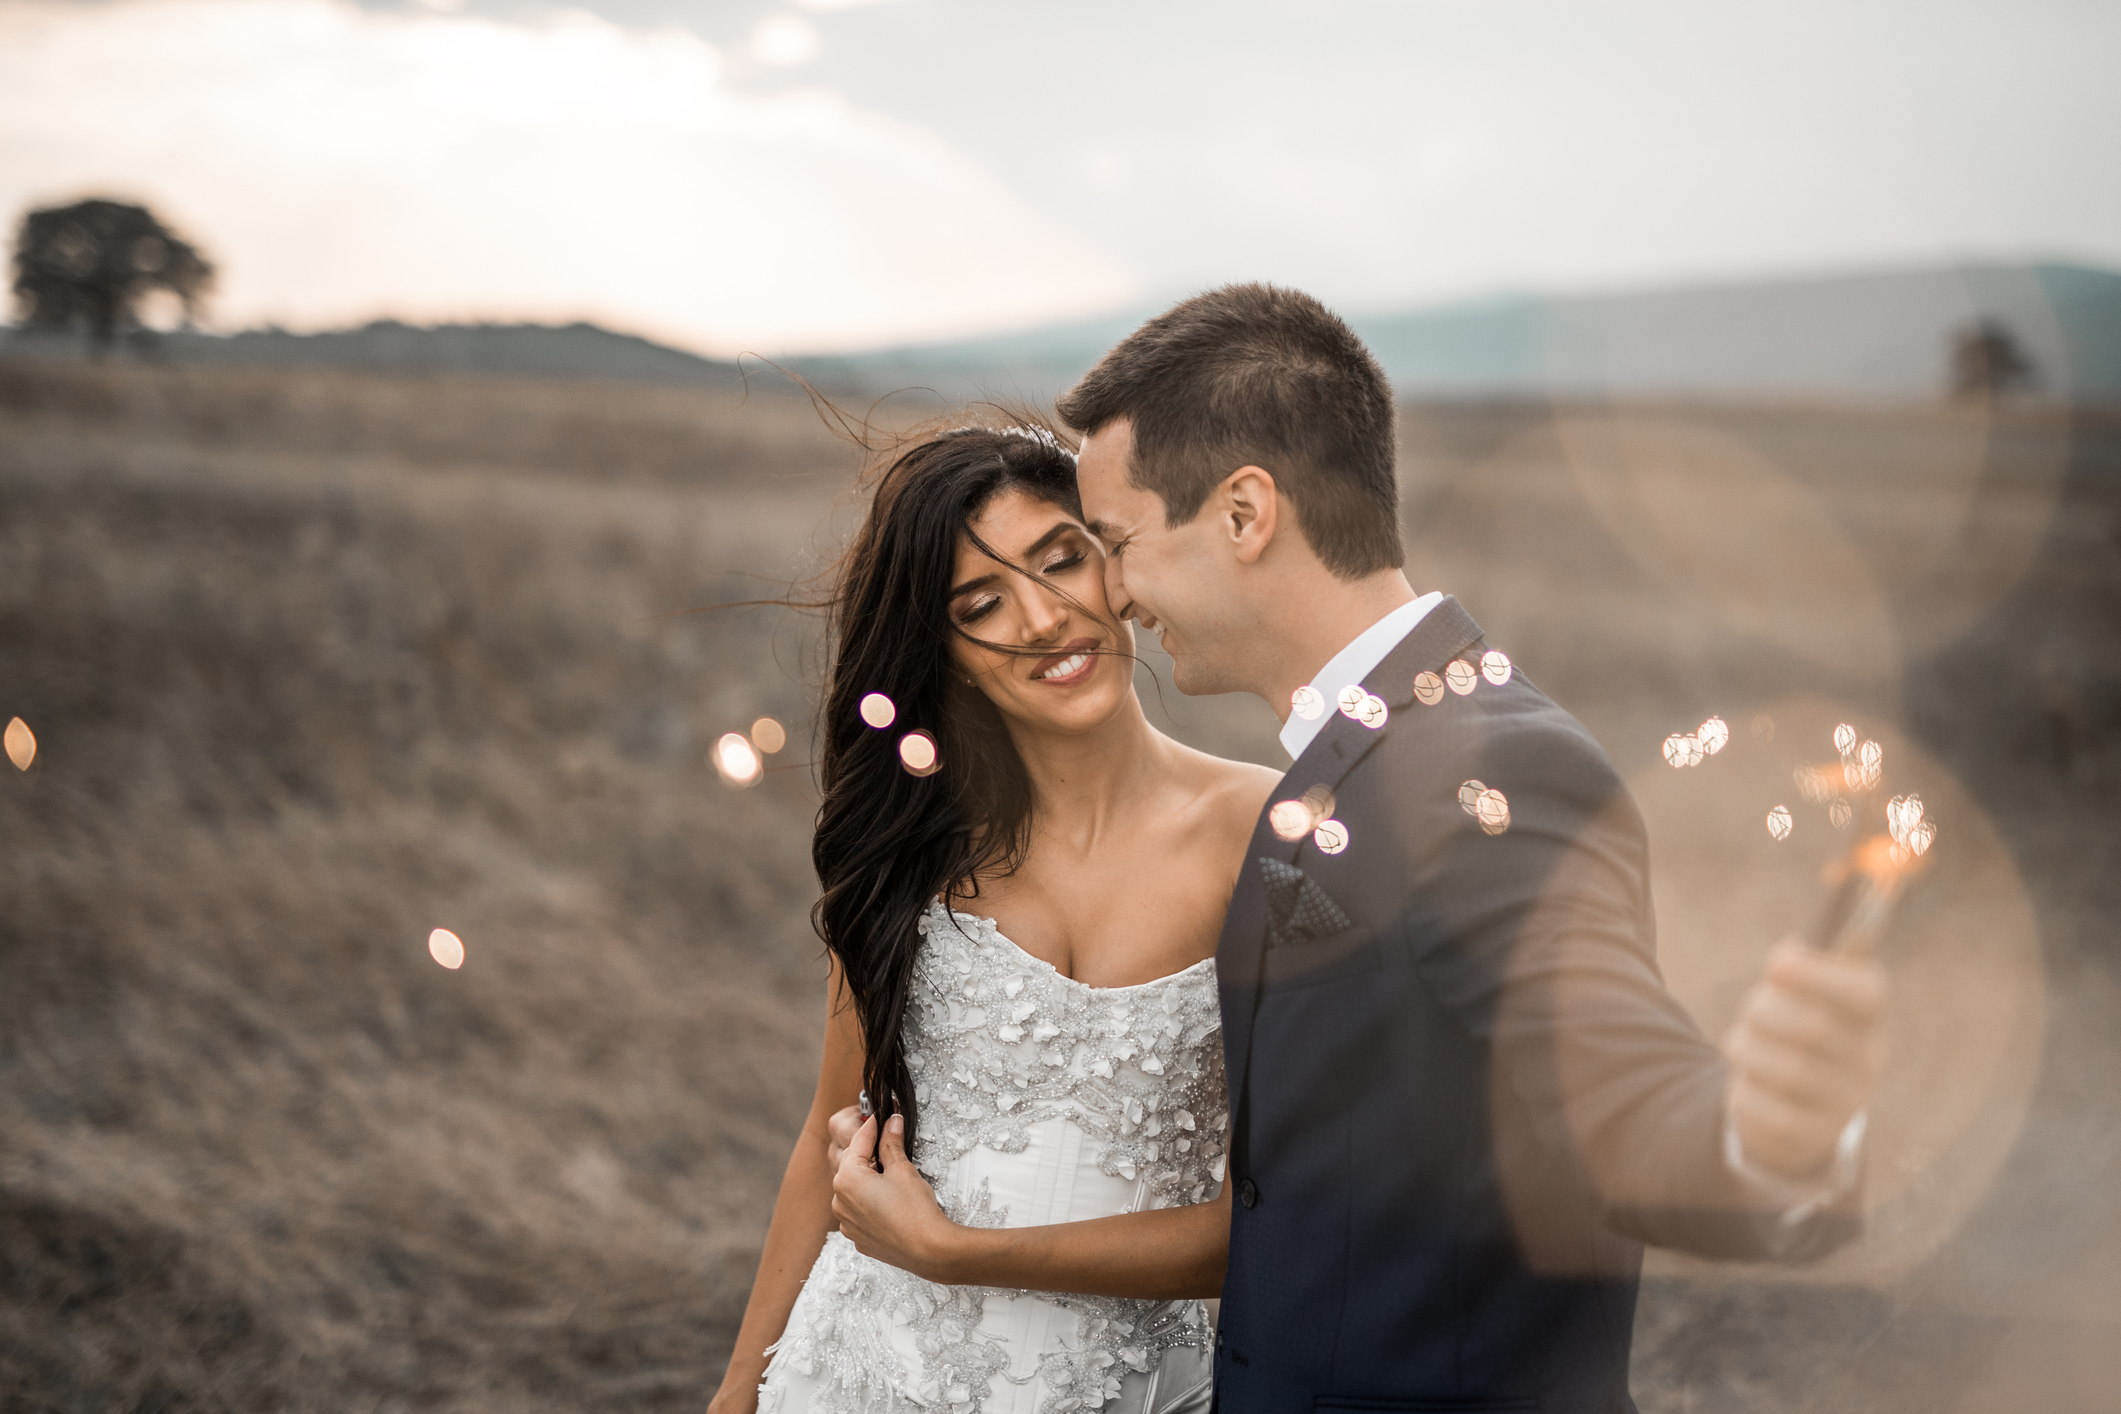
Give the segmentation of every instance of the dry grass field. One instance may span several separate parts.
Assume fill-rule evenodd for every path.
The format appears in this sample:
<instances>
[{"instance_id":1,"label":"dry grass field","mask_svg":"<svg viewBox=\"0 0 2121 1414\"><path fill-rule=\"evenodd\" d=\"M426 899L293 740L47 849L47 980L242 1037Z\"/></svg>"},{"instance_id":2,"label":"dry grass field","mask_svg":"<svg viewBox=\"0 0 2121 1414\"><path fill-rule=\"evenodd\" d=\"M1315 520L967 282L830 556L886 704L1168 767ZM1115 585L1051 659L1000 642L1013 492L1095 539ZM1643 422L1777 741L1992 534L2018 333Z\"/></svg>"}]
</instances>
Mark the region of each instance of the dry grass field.
<instances>
[{"instance_id":1,"label":"dry grass field","mask_svg":"<svg viewBox=\"0 0 2121 1414\"><path fill-rule=\"evenodd\" d=\"M808 1096L822 1009L819 951L807 928L812 626L786 611L673 612L773 591L829 562L855 464L800 400L568 383L0 362L0 712L35 729L37 759L0 780L0 1411L698 1409L718 1377L789 1139ZM1638 1397L1646 1411L2096 1410L2121 1386L2120 1067L2121 415L2080 408L1413 406L1403 456L1415 581L1454 590L1526 672L1591 725L1639 788L1656 844L1663 954L1675 989L1717 1029L1772 939L1807 915L1835 832L1789 785L1840 719L1883 741L1895 789L1920 789L1940 827L1937 867L1894 936L1896 1068L1875 1113L1873 1233L1859 1249L1797 1276L1654 1260L1638 1328ZM1142 675L1153 712L1196 744L1279 764L1270 718L1252 701L1181 699ZM792 737L758 789L729 792L703 760L709 743L769 712ZM1665 767L1658 744L1715 711L1735 727L1733 747L1693 772ZM428 960L434 926L466 940L460 972ZM1760 821L1786 797L1799 829L1776 846Z\"/></svg>"}]
</instances>

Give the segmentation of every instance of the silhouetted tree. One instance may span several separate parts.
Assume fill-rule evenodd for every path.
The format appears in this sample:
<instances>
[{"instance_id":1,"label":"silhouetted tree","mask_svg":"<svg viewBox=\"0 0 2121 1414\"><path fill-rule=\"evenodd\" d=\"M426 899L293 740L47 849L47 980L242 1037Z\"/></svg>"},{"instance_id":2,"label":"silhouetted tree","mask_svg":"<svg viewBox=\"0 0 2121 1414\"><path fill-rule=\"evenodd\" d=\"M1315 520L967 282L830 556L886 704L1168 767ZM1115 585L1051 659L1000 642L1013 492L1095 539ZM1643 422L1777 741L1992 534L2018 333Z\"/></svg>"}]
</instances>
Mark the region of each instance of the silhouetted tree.
<instances>
[{"instance_id":1,"label":"silhouetted tree","mask_svg":"<svg viewBox=\"0 0 2121 1414\"><path fill-rule=\"evenodd\" d=\"M145 207L93 198L64 207L29 211L21 221L15 246L13 291L21 320L34 329L65 331L84 324L99 348L108 348L120 330L139 324L139 302L152 291L167 290L181 299L188 322L196 313L214 278L214 268L194 247L170 231Z\"/></svg>"},{"instance_id":2,"label":"silhouetted tree","mask_svg":"<svg viewBox=\"0 0 2121 1414\"><path fill-rule=\"evenodd\" d=\"M1953 336L1950 358L1949 375L1952 396L1964 399L1985 398L2027 386L2033 381L2034 365L2011 330L1997 319L1984 319L1958 330Z\"/></svg>"}]
</instances>

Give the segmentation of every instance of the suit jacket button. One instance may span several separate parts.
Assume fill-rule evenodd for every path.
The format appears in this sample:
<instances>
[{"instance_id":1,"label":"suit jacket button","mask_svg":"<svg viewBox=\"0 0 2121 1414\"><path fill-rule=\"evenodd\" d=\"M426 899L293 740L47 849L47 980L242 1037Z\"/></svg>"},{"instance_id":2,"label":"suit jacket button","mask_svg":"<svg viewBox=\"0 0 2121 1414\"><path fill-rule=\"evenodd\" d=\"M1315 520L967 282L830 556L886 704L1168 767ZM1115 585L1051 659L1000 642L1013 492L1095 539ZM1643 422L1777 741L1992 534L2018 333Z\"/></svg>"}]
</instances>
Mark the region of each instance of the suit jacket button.
<instances>
[{"instance_id":1,"label":"suit jacket button","mask_svg":"<svg viewBox=\"0 0 2121 1414\"><path fill-rule=\"evenodd\" d=\"M1252 1179L1246 1178L1240 1182L1238 1192L1239 1200L1245 1208L1250 1209L1254 1207L1258 1200L1258 1191Z\"/></svg>"}]
</instances>

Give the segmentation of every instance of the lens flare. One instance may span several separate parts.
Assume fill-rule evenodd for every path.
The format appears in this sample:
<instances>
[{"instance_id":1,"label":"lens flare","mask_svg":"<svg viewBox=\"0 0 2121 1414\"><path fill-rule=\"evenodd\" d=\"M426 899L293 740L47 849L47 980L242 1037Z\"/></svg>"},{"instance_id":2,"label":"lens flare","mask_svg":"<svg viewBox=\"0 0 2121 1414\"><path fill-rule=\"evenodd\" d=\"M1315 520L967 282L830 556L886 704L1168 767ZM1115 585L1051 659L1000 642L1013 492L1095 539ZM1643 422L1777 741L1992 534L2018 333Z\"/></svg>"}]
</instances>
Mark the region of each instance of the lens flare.
<instances>
[{"instance_id":1,"label":"lens flare","mask_svg":"<svg viewBox=\"0 0 2121 1414\"><path fill-rule=\"evenodd\" d=\"M760 752L773 755L783 749L787 742L787 731L778 721L770 717L761 717L752 724L750 735L753 742Z\"/></svg>"},{"instance_id":2,"label":"lens flare","mask_svg":"<svg viewBox=\"0 0 2121 1414\"><path fill-rule=\"evenodd\" d=\"M1836 726L1833 733L1833 741L1837 751L1845 757L1854 750L1860 736L1853 724L1843 723Z\"/></svg>"},{"instance_id":3,"label":"lens flare","mask_svg":"<svg viewBox=\"0 0 2121 1414\"><path fill-rule=\"evenodd\" d=\"M1772 717L1765 714L1757 714L1750 720L1749 729L1754 739L1762 744L1772 743L1776 733L1776 725Z\"/></svg>"},{"instance_id":4,"label":"lens flare","mask_svg":"<svg viewBox=\"0 0 2121 1414\"><path fill-rule=\"evenodd\" d=\"M1349 838L1347 827L1337 819L1328 819L1321 822L1313 831L1313 842L1323 854L1336 855L1348 848Z\"/></svg>"},{"instance_id":5,"label":"lens flare","mask_svg":"<svg viewBox=\"0 0 2121 1414\"><path fill-rule=\"evenodd\" d=\"M1491 649L1484 653L1480 661L1480 672L1491 685L1500 686L1509 683L1513 670L1513 666L1508 656L1499 650Z\"/></svg>"},{"instance_id":6,"label":"lens flare","mask_svg":"<svg viewBox=\"0 0 2121 1414\"><path fill-rule=\"evenodd\" d=\"M1269 811L1269 824L1277 837L1286 842L1297 841L1315 827L1316 818L1306 803L1300 800L1283 800L1274 804Z\"/></svg>"},{"instance_id":7,"label":"lens flare","mask_svg":"<svg viewBox=\"0 0 2121 1414\"><path fill-rule=\"evenodd\" d=\"M1313 686L1307 684L1297 688L1292 694L1291 703L1292 713L1303 721L1316 721L1323 713L1326 705L1322 694Z\"/></svg>"},{"instance_id":8,"label":"lens flare","mask_svg":"<svg viewBox=\"0 0 2121 1414\"><path fill-rule=\"evenodd\" d=\"M1454 659L1445 669L1445 681L1452 691L1460 695L1471 694L1479 681L1479 674L1472 664L1461 659Z\"/></svg>"},{"instance_id":9,"label":"lens flare","mask_svg":"<svg viewBox=\"0 0 2121 1414\"><path fill-rule=\"evenodd\" d=\"M1847 768L1839 766L1815 767L1799 766L1793 770L1792 779L1807 804L1823 805L1835 795L1847 773Z\"/></svg>"},{"instance_id":10,"label":"lens flare","mask_svg":"<svg viewBox=\"0 0 2121 1414\"><path fill-rule=\"evenodd\" d=\"M1337 699L1339 710L1351 718L1356 718L1368 696L1367 692L1360 685L1352 684L1340 690Z\"/></svg>"},{"instance_id":11,"label":"lens flare","mask_svg":"<svg viewBox=\"0 0 2121 1414\"><path fill-rule=\"evenodd\" d=\"M431 931L428 941L428 949L433 960L445 968L453 970L460 968L465 960L465 946L458 936L448 929L437 928Z\"/></svg>"},{"instance_id":12,"label":"lens flare","mask_svg":"<svg viewBox=\"0 0 2121 1414\"><path fill-rule=\"evenodd\" d=\"M899 742L899 753L903 767L912 775L923 777L934 774L940 767L939 750L932 736L925 731L917 729L904 735Z\"/></svg>"},{"instance_id":13,"label":"lens flare","mask_svg":"<svg viewBox=\"0 0 2121 1414\"><path fill-rule=\"evenodd\" d=\"M1413 685L1416 697L1424 706L1434 706L1442 700L1445 694L1445 684L1440 676L1430 671L1422 671L1415 676Z\"/></svg>"},{"instance_id":14,"label":"lens flare","mask_svg":"<svg viewBox=\"0 0 2121 1414\"><path fill-rule=\"evenodd\" d=\"M1767 829L1772 838L1778 842L1786 840L1792 832L1794 823L1792 814L1786 806L1778 804L1769 811L1766 818Z\"/></svg>"},{"instance_id":15,"label":"lens flare","mask_svg":"<svg viewBox=\"0 0 2121 1414\"><path fill-rule=\"evenodd\" d=\"M1366 695L1353 717L1364 726L1372 730L1380 729L1385 725L1389 715L1388 705L1380 698L1374 695Z\"/></svg>"},{"instance_id":16,"label":"lens flare","mask_svg":"<svg viewBox=\"0 0 2121 1414\"><path fill-rule=\"evenodd\" d=\"M37 743L34 733L20 717L10 719L4 734L4 744L7 756L20 771L27 771L36 757Z\"/></svg>"},{"instance_id":17,"label":"lens flare","mask_svg":"<svg viewBox=\"0 0 2121 1414\"><path fill-rule=\"evenodd\" d=\"M1498 835L1506 831L1510 825L1510 813L1508 803L1503 793L1491 787L1479 792L1473 813L1483 832L1491 836Z\"/></svg>"},{"instance_id":18,"label":"lens flare","mask_svg":"<svg viewBox=\"0 0 2121 1414\"><path fill-rule=\"evenodd\" d=\"M763 769L760 756L749 739L739 733L728 733L719 738L711 754L713 764L725 783L736 788L750 787L760 779Z\"/></svg>"},{"instance_id":19,"label":"lens flare","mask_svg":"<svg viewBox=\"0 0 2121 1414\"><path fill-rule=\"evenodd\" d=\"M1696 734L1704 752L1712 756L1720 752L1728 743L1731 735L1729 725L1719 716L1710 716L1697 730Z\"/></svg>"},{"instance_id":20,"label":"lens flare","mask_svg":"<svg viewBox=\"0 0 2121 1414\"><path fill-rule=\"evenodd\" d=\"M863 721L872 728L880 730L888 727L896 720L896 707L892 700L883 693L872 692L861 699L859 706L859 713Z\"/></svg>"},{"instance_id":21,"label":"lens flare","mask_svg":"<svg viewBox=\"0 0 2121 1414\"><path fill-rule=\"evenodd\" d=\"M1487 789L1481 780L1473 779L1464 782L1458 789L1458 801L1462 809L1469 815L1476 814L1478 798Z\"/></svg>"}]
</instances>

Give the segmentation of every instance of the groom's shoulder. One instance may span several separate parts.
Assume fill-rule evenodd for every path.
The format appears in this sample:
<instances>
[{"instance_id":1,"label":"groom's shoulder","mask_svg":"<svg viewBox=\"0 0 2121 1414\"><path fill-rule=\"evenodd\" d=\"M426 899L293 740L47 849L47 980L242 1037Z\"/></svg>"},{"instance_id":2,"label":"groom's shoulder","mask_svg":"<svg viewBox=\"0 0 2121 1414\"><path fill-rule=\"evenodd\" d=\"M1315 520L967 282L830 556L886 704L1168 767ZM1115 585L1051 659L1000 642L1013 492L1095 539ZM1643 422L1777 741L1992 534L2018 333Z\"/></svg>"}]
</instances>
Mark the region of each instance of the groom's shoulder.
<instances>
[{"instance_id":1,"label":"groom's shoulder","mask_svg":"<svg viewBox=\"0 0 2121 1414\"><path fill-rule=\"evenodd\" d=\"M1519 674L1499 687L1483 682L1473 694L1427 706L1414 704L1401 714L1406 719L1374 755L1374 764L1392 783L1427 788L1440 779L1453 787L1475 780L1507 790L1506 781L1521 792L1578 799L1594 808L1625 792L1625 786L1607 751L1580 720Z\"/></svg>"}]
</instances>

